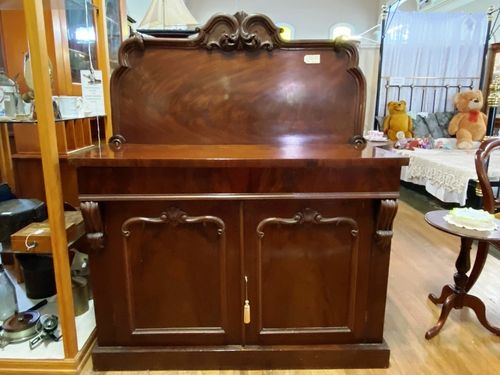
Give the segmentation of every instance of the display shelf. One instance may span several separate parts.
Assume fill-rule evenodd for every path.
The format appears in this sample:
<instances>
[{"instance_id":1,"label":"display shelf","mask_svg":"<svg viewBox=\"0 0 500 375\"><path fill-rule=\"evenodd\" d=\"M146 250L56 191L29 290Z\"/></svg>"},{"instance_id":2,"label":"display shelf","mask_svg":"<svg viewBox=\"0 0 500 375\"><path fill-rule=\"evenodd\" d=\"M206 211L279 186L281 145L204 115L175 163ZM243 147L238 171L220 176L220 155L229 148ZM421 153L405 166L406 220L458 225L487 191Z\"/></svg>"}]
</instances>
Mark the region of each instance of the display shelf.
<instances>
[{"instance_id":1,"label":"display shelf","mask_svg":"<svg viewBox=\"0 0 500 375\"><path fill-rule=\"evenodd\" d=\"M0 359L22 359L26 360L49 359L64 359L63 338L58 342L45 342L33 350L30 350L28 341L14 344L9 344L5 347L0 349ZM89 300L89 310L80 316L75 317L75 321L77 333L78 350L82 350L89 341L93 339L96 325L93 300ZM10 277L16 287L16 291L19 311L25 311L44 299L31 299L26 296L24 285L16 283L11 271L7 268ZM37 310L41 315L46 314L58 315L57 298L57 294L47 298L48 303L44 306Z\"/></svg>"},{"instance_id":2,"label":"display shelf","mask_svg":"<svg viewBox=\"0 0 500 375\"><path fill-rule=\"evenodd\" d=\"M55 121L57 144L59 154L67 154L73 151L92 146L92 136L91 131L90 118L78 118L59 121ZM21 123L14 123L13 128L15 145L17 153L40 153L40 148L38 132L38 127L36 123L25 122Z\"/></svg>"}]
</instances>

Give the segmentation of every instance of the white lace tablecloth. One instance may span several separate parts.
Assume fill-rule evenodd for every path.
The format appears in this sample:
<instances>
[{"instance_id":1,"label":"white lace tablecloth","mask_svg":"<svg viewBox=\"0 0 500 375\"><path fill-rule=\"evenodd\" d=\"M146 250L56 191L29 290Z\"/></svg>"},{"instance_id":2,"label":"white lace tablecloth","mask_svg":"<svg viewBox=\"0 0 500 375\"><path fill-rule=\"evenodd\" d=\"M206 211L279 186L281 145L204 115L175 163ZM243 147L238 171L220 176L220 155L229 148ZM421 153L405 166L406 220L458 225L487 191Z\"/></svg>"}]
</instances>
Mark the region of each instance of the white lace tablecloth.
<instances>
[{"instance_id":1,"label":"white lace tablecloth","mask_svg":"<svg viewBox=\"0 0 500 375\"><path fill-rule=\"evenodd\" d=\"M397 153L410 157L410 161L408 166L402 168L401 176L401 180L425 186L426 190L431 194L443 202L458 203L463 206L465 205L469 180L477 180L474 162L474 157L477 149L467 150L457 150L459 149L447 150L442 149L436 150L416 149L412 151L408 150L397 150ZM491 154L488 173L491 179L500 178L500 152L496 151Z\"/></svg>"}]
</instances>

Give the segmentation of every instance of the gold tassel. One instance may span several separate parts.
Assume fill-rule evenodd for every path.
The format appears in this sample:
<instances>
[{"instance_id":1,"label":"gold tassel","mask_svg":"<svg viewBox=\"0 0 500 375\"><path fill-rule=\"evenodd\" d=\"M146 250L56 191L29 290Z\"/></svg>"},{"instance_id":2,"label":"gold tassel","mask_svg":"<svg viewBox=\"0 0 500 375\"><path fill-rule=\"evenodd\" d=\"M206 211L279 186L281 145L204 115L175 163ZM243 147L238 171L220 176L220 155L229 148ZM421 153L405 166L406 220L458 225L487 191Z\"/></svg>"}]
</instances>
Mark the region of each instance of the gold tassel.
<instances>
[{"instance_id":1,"label":"gold tassel","mask_svg":"<svg viewBox=\"0 0 500 375\"><path fill-rule=\"evenodd\" d=\"M249 324L251 320L250 313L250 303L248 297L248 278L245 274L244 278L245 282L245 294L244 311L243 318L244 324Z\"/></svg>"},{"instance_id":2,"label":"gold tassel","mask_svg":"<svg viewBox=\"0 0 500 375\"><path fill-rule=\"evenodd\" d=\"M244 324L249 324L251 320L250 313L250 305L249 300L245 300L244 307L244 314L243 321L244 319Z\"/></svg>"}]
</instances>

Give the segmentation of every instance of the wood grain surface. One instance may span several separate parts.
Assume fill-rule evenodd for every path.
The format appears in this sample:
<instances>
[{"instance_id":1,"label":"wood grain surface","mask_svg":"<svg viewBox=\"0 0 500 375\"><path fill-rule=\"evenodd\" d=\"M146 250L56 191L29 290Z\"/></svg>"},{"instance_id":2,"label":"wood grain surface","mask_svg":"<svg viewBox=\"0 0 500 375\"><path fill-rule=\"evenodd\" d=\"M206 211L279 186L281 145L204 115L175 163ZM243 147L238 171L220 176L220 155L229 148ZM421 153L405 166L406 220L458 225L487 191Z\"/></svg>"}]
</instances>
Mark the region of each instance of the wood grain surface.
<instances>
[{"instance_id":1,"label":"wood grain surface","mask_svg":"<svg viewBox=\"0 0 500 375\"><path fill-rule=\"evenodd\" d=\"M358 53L354 44L339 40L283 41L279 36L279 29L268 17L261 15L247 15L241 12L233 16L218 14L211 18L194 38L177 39L143 38L139 35L124 42L120 50L120 67L112 73L111 88L114 134L121 134L128 142L137 143L180 144L235 144L278 143L290 137L306 138L313 142L320 140L335 143L347 143L352 136L362 134L365 103L365 79L358 65Z\"/></svg>"},{"instance_id":2,"label":"wood grain surface","mask_svg":"<svg viewBox=\"0 0 500 375\"><path fill-rule=\"evenodd\" d=\"M194 167L255 167L262 166L271 167L275 166L302 167L328 166L333 165L344 167L350 165L373 167L393 165L400 166L408 164L409 158L397 154L391 151L389 146L379 147L371 145L364 146L328 143L324 142L311 144L297 139L291 143L286 143L274 145L270 144L197 145L193 144L177 145L135 144L125 144L118 147L105 145L77 152L68 157L72 165L97 167L110 166L153 167L157 166Z\"/></svg>"}]
</instances>

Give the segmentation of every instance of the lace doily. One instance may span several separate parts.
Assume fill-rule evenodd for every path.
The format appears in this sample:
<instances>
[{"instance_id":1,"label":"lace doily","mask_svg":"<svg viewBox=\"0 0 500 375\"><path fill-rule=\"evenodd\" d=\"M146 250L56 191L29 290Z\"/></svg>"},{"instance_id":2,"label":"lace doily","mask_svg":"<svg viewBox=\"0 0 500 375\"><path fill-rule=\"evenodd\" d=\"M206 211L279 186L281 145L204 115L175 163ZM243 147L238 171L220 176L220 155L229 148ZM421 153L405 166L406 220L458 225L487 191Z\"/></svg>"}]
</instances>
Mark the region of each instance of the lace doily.
<instances>
[{"instance_id":1,"label":"lace doily","mask_svg":"<svg viewBox=\"0 0 500 375\"><path fill-rule=\"evenodd\" d=\"M477 178L474 162L474 157L476 150L433 150L417 149L413 151L405 150L399 150L400 153L410 158L407 175L410 180L420 181L425 179L450 191L463 191L469 180ZM500 153L494 151L491 155L488 173L491 178L500 178Z\"/></svg>"}]
</instances>

